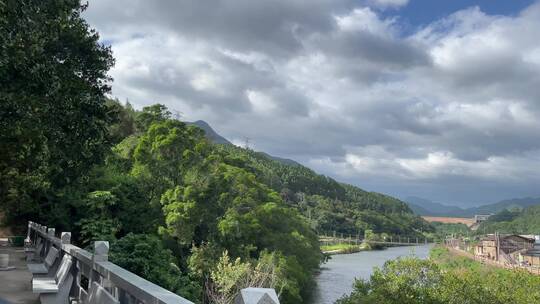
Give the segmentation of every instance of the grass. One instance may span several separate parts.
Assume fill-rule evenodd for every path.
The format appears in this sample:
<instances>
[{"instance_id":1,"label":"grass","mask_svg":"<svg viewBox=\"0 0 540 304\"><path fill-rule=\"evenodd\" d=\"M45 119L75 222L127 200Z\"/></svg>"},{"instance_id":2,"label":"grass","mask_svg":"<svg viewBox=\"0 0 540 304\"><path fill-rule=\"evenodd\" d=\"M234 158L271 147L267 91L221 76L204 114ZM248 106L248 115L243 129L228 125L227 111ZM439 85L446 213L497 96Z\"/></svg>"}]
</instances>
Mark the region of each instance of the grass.
<instances>
[{"instance_id":1,"label":"grass","mask_svg":"<svg viewBox=\"0 0 540 304\"><path fill-rule=\"evenodd\" d=\"M431 249L430 254L430 259L437 263L442 269L449 270L461 270L465 269L481 273L492 272L498 272L500 271L505 272L510 271L503 269L499 268L485 264L479 262L464 256L461 256L453 254L446 248L442 246L436 246Z\"/></svg>"},{"instance_id":2,"label":"grass","mask_svg":"<svg viewBox=\"0 0 540 304\"><path fill-rule=\"evenodd\" d=\"M322 252L343 253L352 253L371 249L369 247L363 244L358 245L354 244L340 243L338 244L328 245L324 245L320 247Z\"/></svg>"}]
</instances>

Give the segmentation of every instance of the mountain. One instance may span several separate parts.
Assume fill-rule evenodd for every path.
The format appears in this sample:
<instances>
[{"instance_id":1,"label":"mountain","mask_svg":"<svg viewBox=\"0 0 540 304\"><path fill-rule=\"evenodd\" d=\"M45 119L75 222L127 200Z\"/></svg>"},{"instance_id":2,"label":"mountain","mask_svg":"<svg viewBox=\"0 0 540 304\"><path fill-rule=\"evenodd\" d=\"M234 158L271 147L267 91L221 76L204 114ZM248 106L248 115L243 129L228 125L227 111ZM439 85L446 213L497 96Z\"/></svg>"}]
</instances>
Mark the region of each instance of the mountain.
<instances>
[{"instance_id":1,"label":"mountain","mask_svg":"<svg viewBox=\"0 0 540 304\"><path fill-rule=\"evenodd\" d=\"M540 205L540 198L520 198L504 200L496 203L488 204L477 207L466 208L466 209L454 206L443 205L443 204L433 202L429 200L417 197L409 197L404 199L412 210L418 215L435 216L464 217L472 217L478 214L495 214L505 210L521 210L528 207L536 205Z\"/></svg>"},{"instance_id":2,"label":"mountain","mask_svg":"<svg viewBox=\"0 0 540 304\"><path fill-rule=\"evenodd\" d=\"M198 120L194 122L185 122L189 125L193 125L198 127L204 130L207 138L212 142L218 144L222 144L231 145L233 144L224 137L219 134L206 122L202 120ZM295 161L290 159L273 156L263 152L260 152L269 158L287 165L301 165Z\"/></svg>"},{"instance_id":3,"label":"mountain","mask_svg":"<svg viewBox=\"0 0 540 304\"><path fill-rule=\"evenodd\" d=\"M526 198L519 198L504 200L493 204L483 205L479 207L468 209L466 210L473 210L477 214L495 214L501 211L506 210L514 210L516 209L521 210L525 208L537 205L540 205L540 198L532 198L528 197Z\"/></svg>"},{"instance_id":4,"label":"mountain","mask_svg":"<svg viewBox=\"0 0 540 304\"><path fill-rule=\"evenodd\" d=\"M295 161L290 159L273 156L268 154L264 152L259 152L262 154L267 157L271 159L279 162L286 165L297 166L295 165L300 165L299 163Z\"/></svg>"},{"instance_id":5,"label":"mountain","mask_svg":"<svg viewBox=\"0 0 540 304\"><path fill-rule=\"evenodd\" d=\"M227 139L220 135L216 132L213 129L208 123L202 120L198 120L194 122L185 122L189 125L194 125L204 130L207 138L214 143L219 144L229 144L233 144L227 140Z\"/></svg>"},{"instance_id":6,"label":"mountain","mask_svg":"<svg viewBox=\"0 0 540 304\"><path fill-rule=\"evenodd\" d=\"M293 160L273 156L263 152L258 152L233 145L227 140L212 129L208 123L200 120L189 124L199 127L205 131L207 136L212 142L220 144L216 148L221 150L224 155L228 155L228 161L247 168L256 175L257 180L261 181L280 195L284 201L306 218L313 229L321 233L342 233L346 235L355 235L364 232L369 229L376 233L385 233L415 236L421 236L421 233L432 230L431 226L412 212L405 203L395 198L378 193L365 191L355 186L340 183L326 176L319 174Z\"/></svg>"},{"instance_id":7,"label":"mountain","mask_svg":"<svg viewBox=\"0 0 540 304\"><path fill-rule=\"evenodd\" d=\"M434 202L423 198L417 197L408 197L404 199L404 200L416 214L420 215L431 216L452 216L454 217L467 216L467 211L459 207L455 206L450 206L439 203Z\"/></svg>"},{"instance_id":8,"label":"mountain","mask_svg":"<svg viewBox=\"0 0 540 304\"><path fill-rule=\"evenodd\" d=\"M295 162L291 164L271 158L267 154L231 145L218 145L225 155L235 156L229 160L237 164L243 163L259 180L278 193L286 203L303 215L310 224L312 228L320 233L342 233L346 235L353 235L362 234L367 230L371 230L376 233L387 233L396 235L421 236L423 232L432 231L433 227L412 212L404 201L379 193L366 191L357 187L339 182L329 177L318 174L309 168Z\"/></svg>"}]
</instances>

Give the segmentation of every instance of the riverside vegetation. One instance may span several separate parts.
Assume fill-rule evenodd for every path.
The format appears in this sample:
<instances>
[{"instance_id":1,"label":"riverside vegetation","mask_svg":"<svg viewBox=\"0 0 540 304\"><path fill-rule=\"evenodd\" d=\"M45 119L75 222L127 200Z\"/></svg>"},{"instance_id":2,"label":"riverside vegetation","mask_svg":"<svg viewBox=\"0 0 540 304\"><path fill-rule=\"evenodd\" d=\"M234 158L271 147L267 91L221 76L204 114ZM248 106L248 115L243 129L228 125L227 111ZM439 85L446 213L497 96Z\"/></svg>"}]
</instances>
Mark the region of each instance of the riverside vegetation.
<instances>
[{"instance_id":1,"label":"riverside vegetation","mask_svg":"<svg viewBox=\"0 0 540 304\"><path fill-rule=\"evenodd\" d=\"M525 271L516 271L490 267L464 257L453 256L444 247L435 247L431 253L430 259L424 260L413 258L402 258L388 262L380 269L376 269L369 280L356 280L353 292L337 301L337 304L457 304L467 303L476 304L505 304L509 303L518 304L540 303L540 291L537 287L540 283L540 276L532 275Z\"/></svg>"},{"instance_id":2,"label":"riverside vegetation","mask_svg":"<svg viewBox=\"0 0 540 304\"><path fill-rule=\"evenodd\" d=\"M107 74L114 62L110 47L100 44L98 33L91 29L81 16L86 7L77 0L0 0L0 126L0 207L5 213L6 225L21 230L28 220L44 223L61 231L71 231L73 241L87 247L95 240L112 241L110 257L113 262L195 302L229 303L231 295L247 285L276 288L283 303L304 303L313 282L313 275L323 258L315 231L334 231L355 234L370 231L414 236L432 230L431 226L411 212L407 205L396 199L337 182L300 165L283 163L251 150L210 143L202 130L173 118L167 108L158 104L137 110L106 97L112 80Z\"/></svg>"}]
</instances>

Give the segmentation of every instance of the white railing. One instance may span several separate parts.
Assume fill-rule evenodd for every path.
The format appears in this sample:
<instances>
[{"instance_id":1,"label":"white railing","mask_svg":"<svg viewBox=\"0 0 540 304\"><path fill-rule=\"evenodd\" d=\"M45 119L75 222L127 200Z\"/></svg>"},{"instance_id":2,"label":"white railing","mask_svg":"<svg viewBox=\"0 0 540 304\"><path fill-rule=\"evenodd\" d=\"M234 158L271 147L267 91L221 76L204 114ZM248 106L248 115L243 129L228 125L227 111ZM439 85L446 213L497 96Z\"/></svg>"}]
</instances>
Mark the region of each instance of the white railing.
<instances>
[{"instance_id":1,"label":"white railing","mask_svg":"<svg viewBox=\"0 0 540 304\"><path fill-rule=\"evenodd\" d=\"M44 257L52 246L56 247L60 253L59 260L66 254L71 256L74 267L70 270L75 279L70 287L70 297L78 303L85 303L89 288L93 283L97 283L111 294L122 304L193 304L192 302L157 285L108 261L109 243L105 241L98 241L94 243L94 252L92 253L71 244L71 232L62 232L58 238L54 229L29 221L27 236L25 242L25 246L35 246L40 238L43 245L42 251L34 254ZM266 303L280 304L274 290L265 288L244 288L237 297L235 303L245 304Z\"/></svg>"},{"instance_id":2,"label":"white railing","mask_svg":"<svg viewBox=\"0 0 540 304\"><path fill-rule=\"evenodd\" d=\"M40 237L44 245L43 252L35 253L44 256L52 246L60 250L61 254L67 254L72 257L74 267L71 270L75 279L70 293L71 297L80 302L94 281L103 287L122 303L182 304L193 304L192 302L185 299L118 266L108 261L108 256L109 246L108 242L100 241L94 243L94 253L89 252L74 245L70 244L71 233L67 232L62 232L59 239L55 234L55 229L44 226L33 222L29 222L28 227L27 244L36 244Z\"/></svg>"}]
</instances>

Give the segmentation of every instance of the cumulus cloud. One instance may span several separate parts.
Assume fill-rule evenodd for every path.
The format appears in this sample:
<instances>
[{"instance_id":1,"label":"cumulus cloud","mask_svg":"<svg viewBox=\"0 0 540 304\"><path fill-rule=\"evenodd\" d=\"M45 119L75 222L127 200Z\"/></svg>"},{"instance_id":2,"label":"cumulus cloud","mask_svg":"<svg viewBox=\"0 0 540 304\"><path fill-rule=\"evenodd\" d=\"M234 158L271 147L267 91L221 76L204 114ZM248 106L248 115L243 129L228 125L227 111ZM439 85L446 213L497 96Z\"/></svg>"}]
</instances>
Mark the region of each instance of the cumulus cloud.
<instances>
[{"instance_id":1,"label":"cumulus cloud","mask_svg":"<svg viewBox=\"0 0 540 304\"><path fill-rule=\"evenodd\" d=\"M515 196L540 195L537 187L540 177L533 168L539 166L540 136L540 89L540 4L534 4L515 16L488 15L475 6L459 11L409 33L403 32L400 18L380 11L407 5L406 0L376 0L360 2L349 0L283 0L260 3L248 0L202 1L116 1L92 0L85 17L101 33L103 41L111 44L117 63L111 72L114 79L113 94L138 106L159 102L184 113L186 120L204 119L234 143L248 136L255 148L275 155L293 158L331 176L374 190L400 196L423 195L440 201L477 203Z\"/></svg>"}]
</instances>

